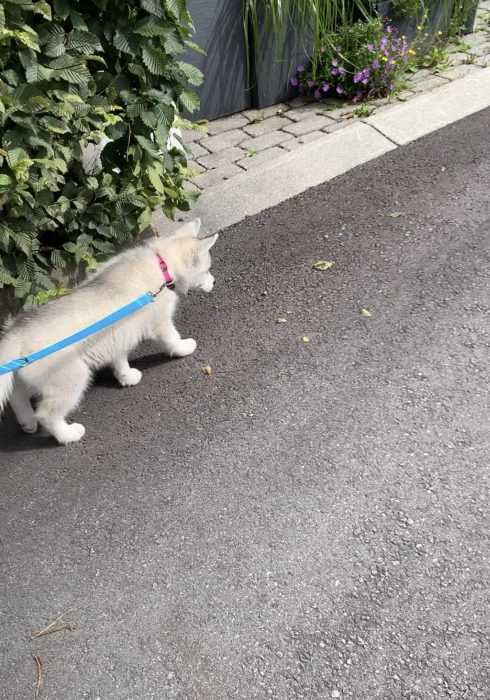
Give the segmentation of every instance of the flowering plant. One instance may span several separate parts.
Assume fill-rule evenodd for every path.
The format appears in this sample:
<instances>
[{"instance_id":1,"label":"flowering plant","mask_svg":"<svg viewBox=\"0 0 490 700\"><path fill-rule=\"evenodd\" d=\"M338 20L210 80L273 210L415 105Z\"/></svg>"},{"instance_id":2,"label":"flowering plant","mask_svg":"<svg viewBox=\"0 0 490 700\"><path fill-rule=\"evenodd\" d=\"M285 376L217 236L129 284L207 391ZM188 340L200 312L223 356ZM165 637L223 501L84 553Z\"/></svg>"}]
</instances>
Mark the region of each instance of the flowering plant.
<instances>
[{"instance_id":1,"label":"flowering plant","mask_svg":"<svg viewBox=\"0 0 490 700\"><path fill-rule=\"evenodd\" d=\"M319 100L328 96L338 96L351 98L356 102L372 97L386 96L395 90L408 62L411 50L404 37L399 36L396 30L378 17L367 21L359 21L354 24L341 27L338 32L325 36L314 56L309 70L303 65L298 66L290 82L303 94L310 95Z\"/></svg>"}]
</instances>

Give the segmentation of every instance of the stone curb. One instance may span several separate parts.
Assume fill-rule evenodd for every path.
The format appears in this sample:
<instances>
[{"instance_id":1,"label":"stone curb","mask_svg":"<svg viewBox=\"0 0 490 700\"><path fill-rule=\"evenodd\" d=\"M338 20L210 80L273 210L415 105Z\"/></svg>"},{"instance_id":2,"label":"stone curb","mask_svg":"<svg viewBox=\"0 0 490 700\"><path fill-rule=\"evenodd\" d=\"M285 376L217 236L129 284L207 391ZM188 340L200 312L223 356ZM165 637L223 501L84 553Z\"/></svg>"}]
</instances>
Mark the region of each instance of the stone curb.
<instances>
[{"instance_id":1,"label":"stone curb","mask_svg":"<svg viewBox=\"0 0 490 700\"><path fill-rule=\"evenodd\" d=\"M211 234L291 198L310 188L330 180L370 160L490 106L490 68L485 68L429 93L414 97L410 102L393 105L390 109L349 125L341 130L323 136L275 159L258 170L253 170L204 191L193 210L179 221L200 217L205 231ZM153 223L160 235L169 235L179 226L179 222L171 222L157 215Z\"/></svg>"}]
</instances>

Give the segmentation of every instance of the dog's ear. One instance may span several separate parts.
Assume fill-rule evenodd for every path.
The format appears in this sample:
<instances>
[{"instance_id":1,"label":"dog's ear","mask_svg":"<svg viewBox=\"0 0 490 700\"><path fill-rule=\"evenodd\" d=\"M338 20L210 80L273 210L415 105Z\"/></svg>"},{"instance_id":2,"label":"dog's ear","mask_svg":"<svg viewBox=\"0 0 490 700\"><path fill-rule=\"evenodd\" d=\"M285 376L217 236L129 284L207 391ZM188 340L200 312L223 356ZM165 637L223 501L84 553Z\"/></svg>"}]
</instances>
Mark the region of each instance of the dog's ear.
<instances>
[{"instance_id":1,"label":"dog's ear","mask_svg":"<svg viewBox=\"0 0 490 700\"><path fill-rule=\"evenodd\" d=\"M201 225L201 220L198 218L194 220L185 224L176 231L174 235L176 237L197 237L199 233Z\"/></svg>"},{"instance_id":2,"label":"dog's ear","mask_svg":"<svg viewBox=\"0 0 490 700\"><path fill-rule=\"evenodd\" d=\"M214 234L216 235L209 236L200 240L200 244L202 252L208 251L213 247L218 239L219 235L220 234Z\"/></svg>"}]
</instances>

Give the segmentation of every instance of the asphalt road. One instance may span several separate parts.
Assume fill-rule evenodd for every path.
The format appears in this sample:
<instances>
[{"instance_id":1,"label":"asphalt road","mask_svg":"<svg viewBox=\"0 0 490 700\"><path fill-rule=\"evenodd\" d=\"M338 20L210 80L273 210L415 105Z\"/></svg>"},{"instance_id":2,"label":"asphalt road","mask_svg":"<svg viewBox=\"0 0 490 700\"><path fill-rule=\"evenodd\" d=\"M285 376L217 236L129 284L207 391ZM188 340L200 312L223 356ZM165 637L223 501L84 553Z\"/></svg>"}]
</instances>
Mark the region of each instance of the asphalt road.
<instances>
[{"instance_id":1,"label":"asphalt road","mask_svg":"<svg viewBox=\"0 0 490 700\"><path fill-rule=\"evenodd\" d=\"M36 672L33 654L42 658L45 683L39 698L122 700L297 698L415 699L488 697L486 635L486 480L489 458L490 205L490 111L485 111L226 230L215 250L216 293L187 299L181 308L180 327L199 341L196 356L166 363L151 346L142 348L136 364L146 372L140 386L123 390L103 374L78 413L88 432L82 444L61 449L46 439L23 437L9 415L0 429L1 566L1 698L19 700L33 697ZM44 626L62 613L80 628L30 641L30 630ZM318 259L336 261L331 271L311 270ZM214 370L210 378L199 371L207 362Z\"/></svg>"}]
</instances>

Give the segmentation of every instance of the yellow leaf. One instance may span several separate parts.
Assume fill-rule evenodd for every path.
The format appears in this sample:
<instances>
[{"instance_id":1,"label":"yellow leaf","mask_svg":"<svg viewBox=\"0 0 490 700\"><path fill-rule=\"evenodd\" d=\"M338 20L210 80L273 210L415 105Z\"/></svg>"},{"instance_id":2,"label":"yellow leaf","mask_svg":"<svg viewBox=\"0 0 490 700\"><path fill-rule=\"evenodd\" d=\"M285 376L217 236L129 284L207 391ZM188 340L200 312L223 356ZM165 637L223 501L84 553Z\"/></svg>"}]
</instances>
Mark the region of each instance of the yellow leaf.
<instances>
[{"instance_id":1,"label":"yellow leaf","mask_svg":"<svg viewBox=\"0 0 490 700\"><path fill-rule=\"evenodd\" d=\"M205 366L201 367L201 371L204 375L209 376L213 375L212 374L212 368L208 365L203 365Z\"/></svg>"},{"instance_id":2,"label":"yellow leaf","mask_svg":"<svg viewBox=\"0 0 490 700\"><path fill-rule=\"evenodd\" d=\"M302 340L305 343L309 343L310 341L309 337L308 336L304 336L303 335Z\"/></svg>"},{"instance_id":3,"label":"yellow leaf","mask_svg":"<svg viewBox=\"0 0 490 700\"><path fill-rule=\"evenodd\" d=\"M360 311L361 316L365 317L367 318L372 316L372 313L366 308L361 308Z\"/></svg>"},{"instance_id":4,"label":"yellow leaf","mask_svg":"<svg viewBox=\"0 0 490 700\"><path fill-rule=\"evenodd\" d=\"M335 265L334 261L323 260L319 260L312 265L313 269L323 271L330 269Z\"/></svg>"}]
</instances>

